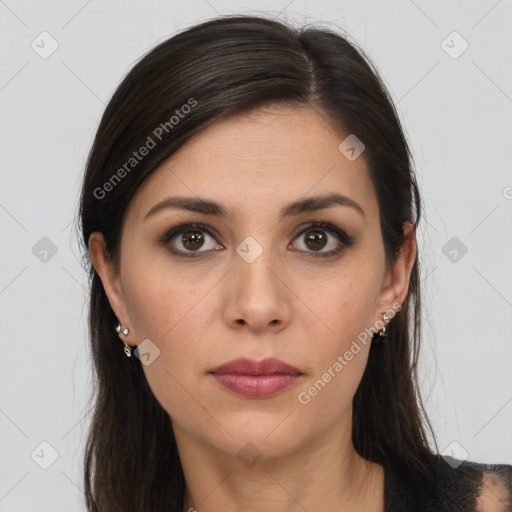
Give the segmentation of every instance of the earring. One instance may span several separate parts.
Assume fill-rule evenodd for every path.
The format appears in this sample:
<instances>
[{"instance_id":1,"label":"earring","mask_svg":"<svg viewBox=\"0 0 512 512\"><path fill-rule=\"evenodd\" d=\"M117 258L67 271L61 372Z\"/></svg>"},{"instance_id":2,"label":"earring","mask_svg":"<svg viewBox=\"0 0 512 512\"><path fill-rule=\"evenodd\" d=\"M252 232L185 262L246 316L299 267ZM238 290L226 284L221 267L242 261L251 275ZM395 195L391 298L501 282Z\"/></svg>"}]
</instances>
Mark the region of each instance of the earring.
<instances>
[{"instance_id":1,"label":"earring","mask_svg":"<svg viewBox=\"0 0 512 512\"><path fill-rule=\"evenodd\" d=\"M382 329L379 333L379 336L384 337L386 337L387 336L386 331L386 325L384 325ZM382 316L382 318L386 324L389 320L389 317L385 312Z\"/></svg>"},{"instance_id":2,"label":"earring","mask_svg":"<svg viewBox=\"0 0 512 512\"><path fill-rule=\"evenodd\" d=\"M375 341L385 341L381 338L387 337L386 330L386 325L383 325L382 330L377 333L378 335L375 339ZM382 313L382 318L386 323L390 320L389 316L385 313L383 315Z\"/></svg>"},{"instance_id":3,"label":"earring","mask_svg":"<svg viewBox=\"0 0 512 512\"><path fill-rule=\"evenodd\" d=\"M124 352L127 357L131 357L133 347L127 344L123 340L124 346ZM115 329L117 333L118 333L122 332L124 336L127 336L129 332L129 329L127 328L122 329L120 322Z\"/></svg>"}]
</instances>

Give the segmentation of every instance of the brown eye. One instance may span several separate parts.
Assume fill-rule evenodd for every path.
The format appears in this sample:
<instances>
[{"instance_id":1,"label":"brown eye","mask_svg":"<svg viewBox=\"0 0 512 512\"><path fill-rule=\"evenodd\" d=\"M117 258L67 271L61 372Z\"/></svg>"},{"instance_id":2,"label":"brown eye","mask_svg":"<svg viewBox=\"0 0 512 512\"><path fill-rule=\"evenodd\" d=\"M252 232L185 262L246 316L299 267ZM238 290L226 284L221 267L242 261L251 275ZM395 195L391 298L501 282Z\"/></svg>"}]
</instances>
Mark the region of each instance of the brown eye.
<instances>
[{"instance_id":1,"label":"brown eye","mask_svg":"<svg viewBox=\"0 0 512 512\"><path fill-rule=\"evenodd\" d=\"M299 241L297 249L309 256L332 256L341 252L345 249L352 246L355 241L354 237L347 235L343 230L328 222L323 222L315 221L306 229L301 232L296 239Z\"/></svg>"},{"instance_id":2,"label":"brown eye","mask_svg":"<svg viewBox=\"0 0 512 512\"><path fill-rule=\"evenodd\" d=\"M168 245L170 250L175 254L179 256L189 257L200 256L213 250L222 249L222 245L216 242L216 235L211 228L203 224L195 223L196 224L181 225L172 229L163 236L158 242L164 245Z\"/></svg>"},{"instance_id":3,"label":"brown eye","mask_svg":"<svg viewBox=\"0 0 512 512\"><path fill-rule=\"evenodd\" d=\"M200 223L192 223L178 226L170 230L159 240L160 244L168 246L169 250L177 256L190 257L207 256L213 252L224 248L220 243L216 243L218 236L212 228ZM328 222L314 222L306 229L301 232L296 238L303 247L298 247L299 251L309 256L332 256L341 252L354 244L355 239L336 226ZM330 249L322 250L330 245ZM210 245L207 244L210 238Z\"/></svg>"},{"instance_id":4,"label":"brown eye","mask_svg":"<svg viewBox=\"0 0 512 512\"><path fill-rule=\"evenodd\" d=\"M182 235L181 240L184 247L188 250L194 251L201 248L204 243L204 237L201 231L195 230L184 231Z\"/></svg>"},{"instance_id":5,"label":"brown eye","mask_svg":"<svg viewBox=\"0 0 512 512\"><path fill-rule=\"evenodd\" d=\"M327 243L327 238L324 232L314 230L316 231L308 231L304 239L307 246L309 248L316 251L323 249Z\"/></svg>"}]
</instances>

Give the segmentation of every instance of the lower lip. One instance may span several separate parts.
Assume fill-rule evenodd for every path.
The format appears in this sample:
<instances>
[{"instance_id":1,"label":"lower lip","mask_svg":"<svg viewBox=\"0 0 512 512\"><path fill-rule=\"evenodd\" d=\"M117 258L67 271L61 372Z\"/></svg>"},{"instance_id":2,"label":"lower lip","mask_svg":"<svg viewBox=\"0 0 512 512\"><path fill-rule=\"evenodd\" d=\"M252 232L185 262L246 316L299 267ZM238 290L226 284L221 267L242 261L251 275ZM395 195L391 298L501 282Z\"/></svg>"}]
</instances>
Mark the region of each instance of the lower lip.
<instances>
[{"instance_id":1,"label":"lower lip","mask_svg":"<svg viewBox=\"0 0 512 512\"><path fill-rule=\"evenodd\" d=\"M301 375L295 374L273 374L261 375L239 374L227 373L225 374L212 374L213 378L224 387L240 395L248 397L265 398L276 395L295 384L301 377Z\"/></svg>"}]
</instances>

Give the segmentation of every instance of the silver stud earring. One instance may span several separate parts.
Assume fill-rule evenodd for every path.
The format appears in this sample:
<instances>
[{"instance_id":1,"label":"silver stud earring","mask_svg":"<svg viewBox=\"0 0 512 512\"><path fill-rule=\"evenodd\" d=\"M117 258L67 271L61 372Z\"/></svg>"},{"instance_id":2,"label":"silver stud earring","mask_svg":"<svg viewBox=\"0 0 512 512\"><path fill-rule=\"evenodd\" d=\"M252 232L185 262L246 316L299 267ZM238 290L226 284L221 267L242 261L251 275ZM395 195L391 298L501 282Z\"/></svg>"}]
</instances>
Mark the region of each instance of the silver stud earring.
<instances>
[{"instance_id":1,"label":"silver stud earring","mask_svg":"<svg viewBox=\"0 0 512 512\"><path fill-rule=\"evenodd\" d=\"M123 340L124 346L124 352L127 357L131 357L132 353L132 346L131 346L127 344ZM120 322L116 327L116 329L115 329L117 333L121 333L121 331L125 337L129 334L129 329L127 328L122 329Z\"/></svg>"},{"instance_id":2,"label":"silver stud earring","mask_svg":"<svg viewBox=\"0 0 512 512\"><path fill-rule=\"evenodd\" d=\"M382 329L379 333L379 334L381 337L385 337L387 336L386 331L386 325L384 325ZM389 317L385 312L382 316L383 321L387 323L388 322L390 318Z\"/></svg>"},{"instance_id":3,"label":"silver stud earring","mask_svg":"<svg viewBox=\"0 0 512 512\"><path fill-rule=\"evenodd\" d=\"M116 328L116 332L119 333L122 331L123 335L126 336L129 334L129 329L127 328L122 329L121 324L118 324Z\"/></svg>"},{"instance_id":4,"label":"silver stud earring","mask_svg":"<svg viewBox=\"0 0 512 512\"><path fill-rule=\"evenodd\" d=\"M378 336L373 340L377 341L385 341L381 338L383 338L387 337L386 330L386 325L383 325L382 329L378 332ZM390 319L390 317L385 313L381 315L383 320L383 321L387 323Z\"/></svg>"}]
</instances>

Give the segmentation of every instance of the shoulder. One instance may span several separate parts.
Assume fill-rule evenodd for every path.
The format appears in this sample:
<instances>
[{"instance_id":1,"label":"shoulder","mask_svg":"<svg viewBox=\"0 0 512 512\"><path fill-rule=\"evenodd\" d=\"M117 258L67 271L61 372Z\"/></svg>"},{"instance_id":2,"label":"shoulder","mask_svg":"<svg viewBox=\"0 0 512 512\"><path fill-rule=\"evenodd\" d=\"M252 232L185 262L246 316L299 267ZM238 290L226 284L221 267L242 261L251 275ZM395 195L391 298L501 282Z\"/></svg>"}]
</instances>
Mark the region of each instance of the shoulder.
<instances>
[{"instance_id":1,"label":"shoulder","mask_svg":"<svg viewBox=\"0 0 512 512\"><path fill-rule=\"evenodd\" d=\"M442 487L450 485L453 489L462 492L470 492L475 495L474 506L475 512L512 512L512 465L479 463L470 461L463 461L449 457L439 457L439 471L438 476L443 482Z\"/></svg>"},{"instance_id":2,"label":"shoulder","mask_svg":"<svg viewBox=\"0 0 512 512\"><path fill-rule=\"evenodd\" d=\"M478 493L475 505L475 512L508 512L512 511L512 466L501 464L485 464L471 463L479 475Z\"/></svg>"},{"instance_id":3,"label":"shoulder","mask_svg":"<svg viewBox=\"0 0 512 512\"><path fill-rule=\"evenodd\" d=\"M487 464L460 460L449 457L434 455L428 465L429 477L396 466L389 466L386 475L386 494L387 510L400 512L404 510L412 510L426 512L512 512L512 465L500 464Z\"/></svg>"}]
</instances>

